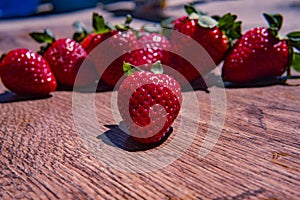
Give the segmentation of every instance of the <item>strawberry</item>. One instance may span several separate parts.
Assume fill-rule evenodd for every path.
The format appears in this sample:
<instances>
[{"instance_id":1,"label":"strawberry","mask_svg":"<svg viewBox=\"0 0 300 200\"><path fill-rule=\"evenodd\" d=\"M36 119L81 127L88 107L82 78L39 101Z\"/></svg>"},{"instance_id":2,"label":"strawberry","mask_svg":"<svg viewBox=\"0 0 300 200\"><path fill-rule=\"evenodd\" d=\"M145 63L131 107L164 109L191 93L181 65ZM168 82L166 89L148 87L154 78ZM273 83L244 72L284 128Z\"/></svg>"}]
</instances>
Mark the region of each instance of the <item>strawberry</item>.
<instances>
[{"instance_id":1,"label":"strawberry","mask_svg":"<svg viewBox=\"0 0 300 200\"><path fill-rule=\"evenodd\" d=\"M101 80L109 86L113 88L124 74L122 70L122 66L124 62L132 63L137 66L143 64L141 57L138 51L134 51L139 48L137 38L131 29L127 31L120 31L109 40L109 44L108 51L104 52L99 52L99 58L98 56L99 61L96 62L101 63L96 66L100 75L104 68L106 69L101 76ZM122 55L117 58L110 64L106 67L101 65L102 62L101 61L107 59L105 58L110 57L113 55L118 55Z\"/></svg>"},{"instance_id":2,"label":"strawberry","mask_svg":"<svg viewBox=\"0 0 300 200\"><path fill-rule=\"evenodd\" d=\"M85 48L88 53L91 53L93 49L95 49L90 57L92 58L93 62L96 66L98 73L102 75L101 79L105 84L111 88L115 87L116 84L119 80L124 74L122 70L123 62L129 62L137 66L142 64L141 58L138 52L134 50L139 48L136 35L133 30L129 26L133 18L128 14L124 24L120 24L113 26L111 26L105 22L103 17L95 13L93 15L93 32L91 33L79 22L74 23L73 25L77 31L72 37L78 41L81 41L82 46ZM121 55L110 63L105 63L106 61L111 59L115 57L115 55ZM104 44L105 48L94 48L103 43L106 39L107 40Z\"/></svg>"},{"instance_id":3,"label":"strawberry","mask_svg":"<svg viewBox=\"0 0 300 200\"><path fill-rule=\"evenodd\" d=\"M279 14L272 15L264 14L264 15L270 26L269 28L263 27L255 27L247 32L239 39L235 43L232 49L226 57L222 70L222 75L224 80L232 82L243 83L280 76L286 71L288 70L289 66L292 62L292 58L299 58L299 54L294 54L298 56L293 56L293 46L299 50L300 45L299 38L299 32L295 32L288 35L289 39L281 39L277 36L282 24L283 17ZM297 60L293 63L299 63Z\"/></svg>"},{"instance_id":4,"label":"strawberry","mask_svg":"<svg viewBox=\"0 0 300 200\"><path fill-rule=\"evenodd\" d=\"M30 36L38 42L42 43L46 42L47 46L42 48L42 49L39 53L47 60L58 82L63 85L69 86L73 86L80 67L83 62L87 56L86 52L81 45L72 39L64 38L56 40L55 39L52 33L47 30L42 33L36 32L30 33ZM80 87L88 85L94 82L95 74L94 69L86 67L85 70L84 76L80 76L76 86Z\"/></svg>"},{"instance_id":5,"label":"strawberry","mask_svg":"<svg viewBox=\"0 0 300 200\"><path fill-rule=\"evenodd\" d=\"M184 16L179 18L173 22L175 32L176 30L190 37L195 40L206 50L217 65L223 60L226 53L230 44L230 40L235 38L240 35L240 28L241 22L235 22L237 17L229 13L224 15L222 18L218 17L218 21L204 14L199 12L191 5L185 5L185 9L189 16ZM180 44L180 40L176 42Z\"/></svg>"},{"instance_id":6,"label":"strawberry","mask_svg":"<svg viewBox=\"0 0 300 200\"><path fill-rule=\"evenodd\" d=\"M154 73L143 71L125 62L123 67L128 76L121 84L118 91L118 105L120 113L125 123L132 138L136 141L145 144L155 143L161 141L178 115L182 101L180 86L174 78L168 75L162 74L162 67L159 61L153 64L152 71Z\"/></svg>"},{"instance_id":7,"label":"strawberry","mask_svg":"<svg viewBox=\"0 0 300 200\"><path fill-rule=\"evenodd\" d=\"M4 85L10 90L18 94L33 95L47 95L52 92L56 90L57 85L56 80L47 62L43 57L32 51L27 49L15 49L8 52L0 62L0 73L1 79Z\"/></svg>"},{"instance_id":8,"label":"strawberry","mask_svg":"<svg viewBox=\"0 0 300 200\"><path fill-rule=\"evenodd\" d=\"M169 56L168 50L171 50L171 46L169 40L164 36L158 33L145 33L138 41L139 45L138 43L140 49L138 50L140 55L141 55L142 60L142 64L151 65L156 62L160 60L163 64L168 62Z\"/></svg>"},{"instance_id":9,"label":"strawberry","mask_svg":"<svg viewBox=\"0 0 300 200\"><path fill-rule=\"evenodd\" d=\"M92 33L89 32L83 24L79 22L74 22L73 26L76 30L75 34L73 35L73 39L80 43L86 51L88 53L89 53L98 45L105 40L118 33L119 32L106 23L105 22L103 17L96 13L93 13L92 17L92 21L93 31Z\"/></svg>"}]
</instances>

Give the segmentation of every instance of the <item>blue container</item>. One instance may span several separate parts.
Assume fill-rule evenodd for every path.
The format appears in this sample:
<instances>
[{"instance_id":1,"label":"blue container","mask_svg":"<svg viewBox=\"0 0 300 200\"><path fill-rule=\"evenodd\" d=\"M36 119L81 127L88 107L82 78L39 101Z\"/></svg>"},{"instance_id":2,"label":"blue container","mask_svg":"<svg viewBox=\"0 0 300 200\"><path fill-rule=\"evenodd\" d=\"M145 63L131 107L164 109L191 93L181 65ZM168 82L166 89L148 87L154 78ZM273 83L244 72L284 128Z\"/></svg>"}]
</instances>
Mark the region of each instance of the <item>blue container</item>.
<instances>
[{"instance_id":1,"label":"blue container","mask_svg":"<svg viewBox=\"0 0 300 200\"><path fill-rule=\"evenodd\" d=\"M76 10L86 8L95 7L98 2L98 0L51 0L51 4L52 3L54 8L54 12L62 12Z\"/></svg>"},{"instance_id":2,"label":"blue container","mask_svg":"<svg viewBox=\"0 0 300 200\"><path fill-rule=\"evenodd\" d=\"M41 0L0 0L0 18L14 17L18 17L31 15L36 13L38 5L39 5L40 1Z\"/></svg>"}]
</instances>

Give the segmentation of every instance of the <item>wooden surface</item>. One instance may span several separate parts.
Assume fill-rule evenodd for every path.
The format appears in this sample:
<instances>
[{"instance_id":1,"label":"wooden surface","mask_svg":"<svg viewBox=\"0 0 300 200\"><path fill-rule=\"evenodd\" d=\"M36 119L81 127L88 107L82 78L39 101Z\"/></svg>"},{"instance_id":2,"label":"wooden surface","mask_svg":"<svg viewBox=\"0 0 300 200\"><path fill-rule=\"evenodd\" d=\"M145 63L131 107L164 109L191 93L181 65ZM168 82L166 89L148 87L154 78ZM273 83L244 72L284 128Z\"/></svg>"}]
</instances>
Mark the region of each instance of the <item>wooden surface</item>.
<instances>
[{"instance_id":1,"label":"wooden surface","mask_svg":"<svg viewBox=\"0 0 300 200\"><path fill-rule=\"evenodd\" d=\"M86 147L86 141L78 131L75 122L72 106L73 91L56 91L50 97L42 99L20 98L9 92L0 83L0 199L225 199L259 199L263 200L300 199L300 81L290 81L288 85L271 85L263 87L239 88L226 88L226 114L225 123L218 140L212 151L205 157L199 160L199 152L207 132L211 115L211 94L203 91L196 91L199 105L200 121L191 121L199 126L198 131L191 145L186 151L182 152L180 157L169 165L151 172L138 173L121 171L106 164ZM103 140L103 136L115 141L116 147L111 147L121 152L128 152L141 155L158 151L173 141L176 131L179 121L175 122L173 132L163 144L146 150L140 149L132 149L131 145L116 127L117 123L112 117L110 103L113 92L99 92L95 94L96 110L99 121L99 130L98 137L93 137L92 141L107 148L110 144ZM1 53L20 46L36 47L27 37L26 33L34 28L22 28L19 33L9 34L9 28L0 31L0 39ZM59 35L69 35L69 29L60 24L52 26ZM108 152L105 156L114 160L114 152ZM210 90L222 91L221 87L211 86ZM185 129L183 133L188 134L190 129ZM92 94L81 94L88 97ZM291 29L293 24L285 29ZM185 91L185 96L191 93Z\"/></svg>"}]
</instances>

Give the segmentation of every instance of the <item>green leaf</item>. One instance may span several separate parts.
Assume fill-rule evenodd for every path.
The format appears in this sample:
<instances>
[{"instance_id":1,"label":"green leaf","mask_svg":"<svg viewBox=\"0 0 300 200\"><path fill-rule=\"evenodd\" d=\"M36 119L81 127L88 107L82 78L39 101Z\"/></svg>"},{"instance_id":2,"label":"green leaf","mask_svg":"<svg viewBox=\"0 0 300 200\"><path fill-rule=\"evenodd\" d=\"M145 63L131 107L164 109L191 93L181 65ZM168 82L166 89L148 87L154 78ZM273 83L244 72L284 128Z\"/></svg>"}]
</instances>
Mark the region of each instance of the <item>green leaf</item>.
<instances>
[{"instance_id":1,"label":"green leaf","mask_svg":"<svg viewBox=\"0 0 300 200\"><path fill-rule=\"evenodd\" d=\"M75 32L73 35L73 40L78 41L76 42L80 42L83 41L86 37L87 35L85 33L79 32Z\"/></svg>"},{"instance_id":2,"label":"green leaf","mask_svg":"<svg viewBox=\"0 0 300 200\"><path fill-rule=\"evenodd\" d=\"M292 46L293 47L300 51L300 38L298 39L290 39L289 41Z\"/></svg>"},{"instance_id":3,"label":"green leaf","mask_svg":"<svg viewBox=\"0 0 300 200\"><path fill-rule=\"evenodd\" d=\"M55 39L52 32L50 30L46 29L45 28L44 32L35 32L29 33L29 34L33 39L39 43L45 43L49 44L54 43L52 42L56 40Z\"/></svg>"},{"instance_id":4,"label":"green leaf","mask_svg":"<svg viewBox=\"0 0 300 200\"><path fill-rule=\"evenodd\" d=\"M164 19L160 22L160 26L163 28L172 29L174 28L174 24L173 23L175 19L176 21L176 18L174 17L170 17L165 19Z\"/></svg>"},{"instance_id":5,"label":"green leaf","mask_svg":"<svg viewBox=\"0 0 300 200\"><path fill-rule=\"evenodd\" d=\"M96 13L93 13L92 21L93 29L94 27L94 32L98 34L109 32L111 30L109 26L107 26L104 20L103 16L100 15Z\"/></svg>"},{"instance_id":6,"label":"green leaf","mask_svg":"<svg viewBox=\"0 0 300 200\"><path fill-rule=\"evenodd\" d=\"M233 26L234 22L237 18L237 16L235 15L230 14L232 13L227 13L218 20L218 27L222 30L227 30Z\"/></svg>"},{"instance_id":7,"label":"green leaf","mask_svg":"<svg viewBox=\"0 0 300 200\"><path fill-rule=\"evenodd\" d=\"M266 19L268 23L270 28L275 36L277 36L278 32L281 28L283 20L283 16L279 14L271 14L263 13L264 18Z\"/></svg>"},{"instance_id":8,"label":"green leaf","mask_svg":"<svg viewBox=\"0 0 300 200\"><path fill-rule=\"evenodd\" d=\"M77 21L72 24L72 25L76 32L73 35L73 39L78 42L81 42L84 38L88 36L90 32L82 22L78 21Z\"/></svg>"},{"instance_id":9,"label":"green leaf","mask_svg":"<svg viewBox=\"0 0 300 200\"><path fill-rule=\"evenodd\" d=\"M128 76L130 76L134 73L139 71L143 71L141 69L135 66L130 64L131 63L124 62L123 65L123 69L124 73Z\"/></svg>"},{"instance_id":10,"label":"green leaf","mask_svg":"<svg viewBox=\"0 0 300 200\"><path fill-rule=\"evenodd\" d=\"M200 15L198 19L198 23L201 27L208 28L213 28L217 26L218 24L218 22L212 18L208 16L204 15Z\"/></svg>"},{"instance_id":11,"label":"green leaf","mask_svg":"<svg viewBox=\"0 0 300 200\"><path fill-rule=\"evenodd\" d=\"M219 21L221 18L221 16L217 15L212 15L214 16L210 16L217 21Z\"/></svg>"},{"instance_id":12,"label":"green leaf","mask_svg":"<svg viewBox=\"0 0 300 200\"><path fill-rule=\"evenodd\" d=\"M300 53L294 53L293 56L292 68L298 72L300 72Z\"/></svg>"},{"instance_id":13,"label":"green leaf","mask_svg":"<svg viewBox=\"0 0 300 200\"><path fill-rule=\"evenodd\" d=\"M126 15L125 24L127 26L131 25L130 24L133 20L132 16L129 14Z\"/></svg>"},{"instance_id":14,"label":"green leaf","mask_svg":"<svg viewBox=\"0 0 300 200\"><path fill-rule=\"evenodd\" d=\"M193 4L188 4L184 5L184 8L187 14L190 15L193 13L199 14L197 13L199 13L196 8L195 8Z\"/></svg>"},{"instance_id":15,"label":"green leaf","mask_svg":"<svg viewBox=\"0 0 300 200\"><path fill-rule=\"evenodd\" d=\"M191 20L195 20L199 19L199 14L195 13L192 13L187 17Z\"/></svg>"},{"instance_id":16,"label":"green leaf","mask_svg":"<svg viewBox=\"0 0 300 200\"><path fill-rule=\"evenodd\" d=\"M84 32L89 33L90 32L85 25L85 24L79 21L75 21L72 25L72 26L75 30L77 32Z\"/></svg>"},{"instance_id":17,"label":"green leaf","mask_svg":"<svg viewBox=\"0 0 300 200\"><path fill-rule=\"evenodd\" d=\"M291 39L300 39L300 31L295 31L297 32L292 32L288 34L287 35L288 38Z\"/></svg>"},{"instance_id":18,"label":"green leaf","mask_svg":"<svg viewBox=\"0 0 300 200\"><path fill-rule=\"evenodd\" d=\"M242 22L240 21L233 23L233 27L232 25L231 29L229 29L226 35L228 35L226 36L232 40L234 40L240 38L242 35L241 30L241 26Z\"/></svg>"},{"instance_id":19,"label":"green leaf","mask_svg":"<svg viewBox=\"0 0 300 200\"><path fill-rule=\"evenodd\" d=\"M163 67L160 61L156 61L152 66L151 71L152 72L155 74L163 74Z\"/></svg>"}]
</instances>

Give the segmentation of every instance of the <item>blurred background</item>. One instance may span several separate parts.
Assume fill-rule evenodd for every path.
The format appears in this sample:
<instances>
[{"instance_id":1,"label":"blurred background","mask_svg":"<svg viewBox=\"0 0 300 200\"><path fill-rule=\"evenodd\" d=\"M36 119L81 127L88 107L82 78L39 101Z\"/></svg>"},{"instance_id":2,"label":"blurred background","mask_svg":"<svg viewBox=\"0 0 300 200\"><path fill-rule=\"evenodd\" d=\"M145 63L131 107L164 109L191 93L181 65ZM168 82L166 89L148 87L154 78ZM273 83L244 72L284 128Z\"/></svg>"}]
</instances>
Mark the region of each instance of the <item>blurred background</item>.
<instances>
[{"instance_id":1,"label":"blurred background","mask_svg":"<svg viewBox=\"0 0 300 200\"><path fill-rule=\"evenodd\" d=\"M194 1L190 0L25 0L0 0L0 19L6 18L17 17L31 16L35 15L44 14L69 12L78 10L96 7L104 7L110 10L120 10L118 11L127 10L134 10L134 11L146 14L148 12L157 12L157 10L164 9L168 7L175 7L182 4L187 3L202 4L214 2L218 1L221 2L227 2L230 0L198 0ZM287 3L292 7L300 7L300 1L298 0L290 1L288 0L283 1ZM252 2L258 2L260 1L254 0Z\"/></svg>"}]
</instances>

